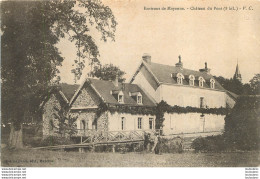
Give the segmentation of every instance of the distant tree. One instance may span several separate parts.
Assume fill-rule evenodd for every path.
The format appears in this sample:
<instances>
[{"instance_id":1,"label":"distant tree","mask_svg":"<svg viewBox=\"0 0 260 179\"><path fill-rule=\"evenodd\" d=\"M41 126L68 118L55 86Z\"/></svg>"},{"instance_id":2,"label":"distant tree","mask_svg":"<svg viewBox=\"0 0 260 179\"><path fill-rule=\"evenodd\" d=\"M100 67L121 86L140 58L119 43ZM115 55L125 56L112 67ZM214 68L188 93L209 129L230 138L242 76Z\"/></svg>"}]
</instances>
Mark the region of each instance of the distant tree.
<instances>
[{"instance_id":1,"label":"distant tree","mask_svg":"<svg viewBox=\"0 0 260 179\"><path fill-rule=\"evenodd\" d=\"M260 94L260 73L258 74L256 74L250 81L250 86L255 94Z\"/></svg>"},{"instance_id":2,"label":"distant tree","mask_svg":"<svg viewBox=\"0 0 260 179\"><path fill-rule=\"evenodd\" d=\"M115 66L112 64L106 64L103 66L95 66L93 70L90 74L92 75L90 76L96 77L103 80L115 80L116 76L118 76L119 83L120 82L124 82L125 80L126 79L122 77L125 75L125 72L119 69L119 67Z\"/></svg>"},{"instance_id":3,"label":"distant tree","mask_svg":"<svg viewBox=\"0 0 260 179\"><path fill-rule=\"evenodd\" d=\"M234 93L238 95L248 95L252 94L252 89L249 84L243 84L239 81L236 79L227 79L221 76L218 77L214 76L215 79L221 84L223 88Z\"/></svg>"},{"instance_id":4,"label":"distant tree","mask_svg":"<svg viewBox=\"0 0 260 179\"><path fill-rule=\"evenodd\" d=\"M9 143L11 147L23 147L22 136L22 126L27 114L39 114L39 106L45 97L49 93L51 86L57 82L58 76L57 66L60 66L63 60L60 53L55 45L67 34L71 42L74 42L78 50L78 57L75 61L75 70L73 72L76 78L80 77L85 66L85 58L90 65L97 64L99 53L98 48L90 34L89 26L94 26L101 34L101 40L107 41L107 38L114 40L114 35L116 24L117 24L110 8L102 4L100 0L92 1L79 0L77 1L5 1L1 2L1 81L2 88L1 92L2 108L2 122L11 122L11 130ZM81 11L77 10L81 8Z\"/></svg>"}]
</instances>

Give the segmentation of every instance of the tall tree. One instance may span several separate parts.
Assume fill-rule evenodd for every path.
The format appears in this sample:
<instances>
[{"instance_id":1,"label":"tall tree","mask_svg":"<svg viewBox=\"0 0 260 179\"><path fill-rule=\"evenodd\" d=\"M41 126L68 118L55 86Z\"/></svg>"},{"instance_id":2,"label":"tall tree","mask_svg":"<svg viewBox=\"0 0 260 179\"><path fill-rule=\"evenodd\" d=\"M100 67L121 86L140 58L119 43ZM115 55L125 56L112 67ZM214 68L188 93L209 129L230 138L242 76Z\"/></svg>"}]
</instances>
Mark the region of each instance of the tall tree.
<instances>
[{"instance_id":1,"label":"tall tree","mask_svg":"<svg viewBox=\"0 0 260 179\"><path fill-rule=\"evenodd\" d=\"M116 77L118 77L118 81L120 82L124 82L125 80L125 78L123 77L125 74L126 73L118 68L120 67L115 66L112 64L105 64L104 66L100 65L101 66L95 66L93 70L91 71L90 75L98 78L104 80L115 80Z\"/></svg>"},{"instance_id":2,"label":"tall tree","mask_svg":"<svg viewBox=\"0 0 260 179\"><path fill-rule=\"evenodd\" d=\"M76 78L80 78L86 62L92 65L99 62L98 59L99 53L98 48L90 34L89 26L94 26L101 35L101 40L106 41L108 37L114 40L114 33L117 24L110 8L104 5L98 0L79 0L77 1L30 1L24 2L7 1L1 2L1 29L2 35L1 54L2 64L1 62L2 102L2 119L6 121L11 122L10 145L14 147L22 147L22 124L25 119L26 114L38 114L39 106L44 98L48 93L52 85L58 77L58 73L57 66L60 66L63 60L60 53L55 45L67 34L70 36L69 41L74 42L78 50L78 59L75 60L75 70L73 72Z\"/></svg>"},{"instance_id":3,"label":"tall tree","mask_svg":"<svg viewBox=\"0 0 260 179\"><path fill-rule=\"evenodd\" d=\"M224 133L225 141L227 142L228 146L234 149L245 150L259 150L260 146L260 132L259 128L260 122L260 97L258 96L252 95L254 96L243 96L239 97L234 107L231 112L225 118L225 129Z\"/></svg>"}]
</instances>

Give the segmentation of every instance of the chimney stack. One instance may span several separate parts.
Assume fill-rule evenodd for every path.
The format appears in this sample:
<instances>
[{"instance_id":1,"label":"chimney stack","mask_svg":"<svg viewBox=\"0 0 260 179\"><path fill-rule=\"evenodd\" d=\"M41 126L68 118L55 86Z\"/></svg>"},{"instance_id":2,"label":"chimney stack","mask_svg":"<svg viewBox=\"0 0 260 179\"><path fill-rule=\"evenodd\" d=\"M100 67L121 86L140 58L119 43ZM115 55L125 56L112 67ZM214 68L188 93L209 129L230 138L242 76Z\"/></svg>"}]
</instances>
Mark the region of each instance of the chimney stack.
<instances>
[{"instance_id":1,"label":"chimney stack","mask_svg":"<svg viewBox=\"0 0 260 179\"><path fill-rule=\"evenodd\" d=\"M201 69L198 70L201 72L207 72L205 73L210 74L210 70L207 66L207 62L205 62L205 68Z\"/></svg>"},{"instance_id":2,"label":"chimney stack","mask_svg":"<svg viewBox=\"0 0 260 179\"><path fill-rule=\"evenodd\" d=\"M183 63L181 61L181 55L179 55L178 58L179 58L179 62L175 64L175 66L182 69L183 67Z\"/></svg>"},{"instance_id":3,"label":"chimney stack","mask_svg":"<svg viewBox=\"0 0 260 179\"><path fill-rule=\"evenodd\" d=\"M142 57L143 61L144 61L149 64L151 64L151 55L147 53L144 53Z\"/></svg>"},{"instance_id":4,"label":"chimney stack","mask_svg":"<svg viewBox=\"0 0 260 179\"><path fill-rule=\"evenodd\" d=\"M119 84L118 79L118 74L116 74L116 77L114 81L113 80L113 84L117 87L118 87L118 82Z\"/></svg>"}]
</instances>

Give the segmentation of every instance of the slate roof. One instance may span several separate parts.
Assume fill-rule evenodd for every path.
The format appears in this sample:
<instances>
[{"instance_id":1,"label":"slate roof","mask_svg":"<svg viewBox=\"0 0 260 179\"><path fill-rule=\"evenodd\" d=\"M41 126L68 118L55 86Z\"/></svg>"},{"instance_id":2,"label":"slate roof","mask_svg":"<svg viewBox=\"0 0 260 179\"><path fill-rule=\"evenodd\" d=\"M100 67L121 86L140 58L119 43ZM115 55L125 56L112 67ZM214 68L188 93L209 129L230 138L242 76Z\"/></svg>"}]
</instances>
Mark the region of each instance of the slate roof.
<instances>
[{"instance_id":1,"label":"slate roof","mask_svg":"<svg viewBox=\"0 0 260 179\"><path fill-rule=\"evenodd\" d=\"M201 72L184 68L181 69L177 67L173 66L165 65L151 62L150 64L147 63L143 61L143 62L150 70L158 80L161 83L177 84L177 80L176 78L172 78L171 75L172 74L182 73L184 76L183 85L189 85L189 75L194 75L195 77L194 86L197 87L195 86L199 87L199 84L198 79L200 76L204 78L205 80L204 87L202 88L210 88L210 79L213 78L214 80L214 77L211 75L204 72ZM216 80L215 78L215 90L216 89L221 90L225 90Z\"/></svg>"},{"instance_id":2,"label":"slate roof","mask_svg":"<svg viewBox=\"0 0 260 179\"><path fill-rule=\"evenodd\" d=\"M117 100L111 93L112 90L122 90L122 91L124 95L124 103L122 104L136 106L141 106L140 104L136 104L138 103L132 98L134 97L129 96L129 92L133 93L136 92L140 92L142 95L142 106L154 106L156 105L145 93L139 86L135 84L123 83L119 83L118 87L114 85L114 83L110 81L106 81L97 79L88 78L86 81L90 82L90 83L99 94L105 101L106 103L115 104L121 104L123 103L119 103Z\"/></svg>"},{"instance_id":3,"label":"slate roof","mask_svg":"<svg viewBox=\"0 0 260 179\"><path fill-rule=\"evenodd\" d=\"M73 96L78 88L79 88L79 85L75 84L73 85L65 83L62 83L59 85L61 89L62 94L63 93L64 94L68 101L70 101Z\"/></svg>"}]
</instances>

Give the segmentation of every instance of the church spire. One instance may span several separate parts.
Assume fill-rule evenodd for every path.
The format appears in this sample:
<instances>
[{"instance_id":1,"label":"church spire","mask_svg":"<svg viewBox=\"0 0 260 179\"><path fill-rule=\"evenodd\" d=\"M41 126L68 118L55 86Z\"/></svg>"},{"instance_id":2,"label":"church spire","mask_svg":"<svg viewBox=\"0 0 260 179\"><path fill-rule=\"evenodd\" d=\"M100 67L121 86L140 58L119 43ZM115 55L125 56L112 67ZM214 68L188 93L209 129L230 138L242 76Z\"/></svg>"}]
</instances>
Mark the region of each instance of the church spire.
<instances>
[{"instance_id":1,"label":"church spire","mask_svg":"<svg viewBox=\"0 0 260 179\"><path fill-rule=\"evenodd\" d=\"M241 83L242 79L241 74L239 69L238 62L237 60L236 70L233 78L239 80Z\"/></svg>"}]
</instances>

